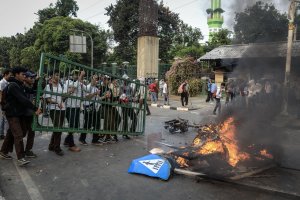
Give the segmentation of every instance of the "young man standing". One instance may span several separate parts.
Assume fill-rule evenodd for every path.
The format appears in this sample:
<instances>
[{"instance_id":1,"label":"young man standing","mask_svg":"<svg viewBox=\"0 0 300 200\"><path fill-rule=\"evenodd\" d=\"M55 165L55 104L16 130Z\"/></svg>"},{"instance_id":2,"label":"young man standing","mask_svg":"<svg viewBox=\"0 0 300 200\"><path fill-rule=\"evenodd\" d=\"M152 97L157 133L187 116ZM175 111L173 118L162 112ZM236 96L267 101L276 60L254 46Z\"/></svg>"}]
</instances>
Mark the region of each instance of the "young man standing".
<instances>
[{"instance_id":1,"label":"young man standing","mask_svg":"<svg viewBox=\"0 0 300 200\"><path fill-rule=\"evenodd\" d=\"M31 163L25 159L24 145L23 142L24 130L26 130L23 119L26 109L30 109L34 111L37 116L41 113L41 110L36 107L27 97L24 91L23 81L24 83L26 69L21 67L17 67L12 70L14 76L15 77L11 79L7 89L6 99L6 103L3 109L7 118L8 123L11 131L8 132L5 138L0 152L0 156L5 159L12 159L12 157L8 155L9 150L13 143L14 143L18 161L19 165L22 166Z\"/></svg>"},{"instance_id":2,"label":"young man standing","mask_svg":"<svg viewBox=\"0 0 300 200\"><path fill-rule=\"evenodd\" d=\"M221 87L217 87L217 90L215 98L216 100L216 105L214 109L213 114L216 115L216 112L218 108L218 112L220 115L221 109L221 103L220 101L222 97L222 92L223 92L225 87L225 83L223 83L222 82Z\"/></svg>"},{"instance_id":3,"label":"young man standing","mask_svg":"<svg viewBox=\"0 0 300 200\"><path fill-rule=\"evenodd\" d=\"M83 106L84 110L83 109L84 115L84 126L83 124L84 129L88 130L93 129L95 130L97 126L96 125L101 121L100 116L98 119L97 111L98 103L94 102L99 99L98 98L100 92L97 87L98 81L99 79L97 75L93 75L91 78L91 82L85 88L83 95L87 100L83 102ZM81 133L79 140L79 143L83 145L88 145L86 141L86 139L87 133ZM93 134L92 144L95 145L99 145L103 144L99 141L99 135L97 134Z\"/></svg>"},{"instance_id":4,"label":"young man standing","mask_svg":"<svg viewBox=\"0 0 300 200\"><path fill-rule=\"evenodd\" d=\"M181 101L183 107L188 105L189 89L189 85L187 80L186 79L182 85Z\"/></svg>"},{"instance_id":5,"label":"young man standing","mask_svg":"<svg viewBox=\"0 0 300 200\"><path fill-rule=\"evenodd\" d=\"M68 121L69 125L70 128L74 129L78 129L80 126L80 118L81 100L77 99L71 97L67 99L66 104L66 117ZM84 70L80 72L79 70L73 70L72 73L72 80L67 80L64 86L67 90L73 97L82 98L83 92L83 88L82 81L85 74ZM81 151L80 148L75 145L73 133L70 132L65 139L64 144L66 146L68 146L70 151L77 152Z\"/></svg>"},{"instance_id":6,"label":"young man standing","mask_svg":"<svg viewBox=\"0 0 300 200\"><path fill-rule=\"evenodd\" d=\"M25 156L29 158L36 158L37 156L36 154L32 152L32 150L34 142L35 133L32 129L31 124L32 126L34 112L30 109L26 109L26 111L23 118L26 126L26 132L24 136L24 138L27 134L27 139L25 149ZM36 93L37 86L35 77L36 79L36 74L32 73L34 72L27 71L25 74L25 78L24 82L25 90L26 95L30 101L34 104Z\"/></svg>"},{"instance_id":7,"label":"young man standing","mask_svg":"<svg viewBox=\"0 0 300 200\"><path fill-rule=\"evenodd\" d=\"M169 97L168 92L169 94L168 89L167 83L164 79L163 83L164 82L163 86L163 90L162 93L163 91L164 101L164 105L169 105Z\"/></svg>"},{"instance_id":8,"label":"young man standing","mask_svg":"<svg viewBox=\"0 0 300 200\"><path fill-rule=\"evenodd\" d=\"M9 82L8 81L10 78L12 74L10 69L7 69L3 71L3 78L0 82L0 102L1 104L2 92L6 86L7 86ZM0 111L0 140L3 140L4 138L4 133L5 129L7 126L7 121L1 109Z\"/></svg>"},{"instance_id":9,"label":"young man standing","mask_svg":"<svg viewBox=\"0 0 300 200\"><path fill-rule=\"evenodd\" d=\"M50 117L52 121L54 129L55 128L60 128L63 126L65 117L65 110L66 108L64 100L65 100L63 96L66 92L62 86L59 82L60 76L59 77L59 72L60 71L56 70L50 74L52 74L51 84L50 82L47 86L46 84L45 92L50 92L60 94L58 95L46 93L44 98L48 104L50 112ZM51 138L50 142L49 147L48 146L49 151L54 151L57 155L61 156L65 155L60 147L61 139L61 132L53 132Z\"/></svg>"}]
</instances>

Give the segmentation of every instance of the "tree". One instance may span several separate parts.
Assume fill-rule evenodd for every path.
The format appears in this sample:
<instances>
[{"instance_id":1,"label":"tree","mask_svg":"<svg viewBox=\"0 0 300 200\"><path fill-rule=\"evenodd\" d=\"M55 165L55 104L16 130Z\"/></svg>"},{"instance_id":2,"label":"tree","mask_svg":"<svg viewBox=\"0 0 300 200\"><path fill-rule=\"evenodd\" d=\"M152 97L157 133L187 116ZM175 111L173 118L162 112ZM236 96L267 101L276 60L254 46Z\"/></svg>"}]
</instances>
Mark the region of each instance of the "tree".
<instances>
[{"instance_id":1,"label":"tree","mask_svg":"<svg viewBox=\"0 0 300 200\"><path fill-rule=\"evenodd\" d=\"M21 58L20 60L21 54L21 49L20 49L16 47L12 47L9 51L9 57L10 65L11 67L20 66L21 64Z\"/></svg>"},{"instance_id":2,"label":"tree","mask_svg":"<svg viewBox=\"0 0 300 200\"><path fill-rule=\"evenodd\" d=\"M115 40L117 45L114 49L114 59L122 61L128 61L132 63L136 62L137 46L138 33L139 23L138 19L139 15L138 11L139 9L139 0L119 0L115 5L111 5L106 8L106 13L109 17L108 24L112 28ZM175 41L178 44L186 43L188 45L202 38L196 39L199 35L199 29L193 29L182 22L177 14L171 11L160 2L158 6L158 37L160 38L160 42L159 50L160 54L159 56L162 62L169 62L169 60L173 59L172 55L170 52L173 47ZM189 35L189 33L193 33L193 35ZM179 27L182 26L182 29Z\"/></svg>"},{"instance_id":3,"label":"tree","mask_svg":"<svg viewBox=\"0 0 300 200\"><path fill-rule=\"evenodd\" d=\"M169 63L169 61L173 59L172 55L168 54L173 46L173 42L176 35L179 31L181 29L179 29L181 21L178 15L178 14L171 12L168 7L164 7L163 2L161 2L158 7L158 37L160 38L159 45L159 50L160 54L159 56L162 62Z\"/></svg>"},{"instance_id":4,"label":"tree","mask_svg":"<svg viewBox=\"0 0 300 200\"><path fill-rule=\"evenodd\" d=\"M235 31L236 42L241 43L269 42L274 41L286 41L287 35L287 30L288 22L286 14L282 14L275 8L273 4L264 3L259 0L256 4L251 7L246 8L244 11L236 14L235 18L234 33Z\"/></svg>"},{"instance_id":5,"label":"tree","mask_svg":"<svg viewBox=\"0 0 300 200\"><path fill-rule=\"evenodd\" d=\"M200 40L204 39L203 38L203 36L199 28L193 28L193 27L186 24L182 21L181 21L179 25L179 30L175 36L174 39L173 43L177 45L188 46L199 46L200 44Z\"/></svg>"},{"instance_id":6,"label":"tree","mask_svg":"<svg viewBox=\"0 0 300 200\"><path fill-rule=\"evenodd\" d=\"M46 8L40 10L39 9L37 13L39 17L39 23L44 23L45 21L58 16L68 17L69 16L73 16L77 17L77 12L79 9L79 8L76 1L72 0L57 0L55 7L52 3Z\"/></svg>"},{"instance_id":7,"label":"tree","mask_svg":"<svg viewBox=\"0 0 300 200\"><path fill-rule=\"evenodd\" d=\"M10 66L9 59L9 51L11 48L11 39L8 37L4 37L0 38L0 67L6 67Z\"/></svg>"},{"instance_id":8,"label":"tree","mask_svg":"<svg viewBox=\"0 0 300 200\"><path fill-rule=\"evenodd\" d=\"M213 49L222 45L227 45L231 44L232 40L230 39L231 31L230 31L226 29L222 29L218 32L213 34L211 39L208 43L208 45L206 51L211 51Z\"/></svg>"},{"instance_id":9,"label":"tree","mask_svg":"<svg viewBox=\"0 0 300 200\"><path fill-rule=\"evenodd\" d=\"M58 16L62 16L66 17L71 16L77 17L77 12L79 9L79 8L76 1L72 0L58 0L56 3L56 7L55 5L56 11Z\"/></svg>"},{"instance_id":10,"label":"tree","mask_svg":"<svg viewBox=\"0 0 300 200\"><path fill-rule=\"evenodd\" d=\"M75 62L79 62L86 65L90 65L91 61L90 59L91 55L90 44L89 37L87 37L87 48L88 46L87 54L79 54L69 53L69 35L75 34L71 29L76 29L84 31L88 33L92 36L94 43L94 60L95 66L103 62L106 58L107 47L108 49L107 43L108 35L106 31L100 29L96 26L78 19L73 19L69 17L62 17L58 16L46 21L42 27L35 42L35 48L40 52L44 52L51 53L58 56L63 55L67 58Z\"/></svg>"},{"instance_id":11,"label":"tree","mask_svg":"<svg viewBox=\"0 0 300 200\"><path fill-rule=\"evenodd\" d=\"M29 46L31 47L27 47L21 50L21 62L22 66L23 66L32 70L37 70L39 67L39 60L40 62L39 52L33 47L35 46Z\"/></svg>"},{"instance_id":12,"label":"tree","mask_svg":"<svg viewBox=\"0 0 300 200\"><path fill-rule=\"evenodd\" d=\"M138 16L139 0L119 0L116 5L111 5L106 8L106 14L110 17L108 21L109 26L113 29L114 39L118 45L114 48L114 56L118 58L115 58L122 61L127 61L131 63L136 60L136 51L138 32Z\"/></svg>"}]
</instances>

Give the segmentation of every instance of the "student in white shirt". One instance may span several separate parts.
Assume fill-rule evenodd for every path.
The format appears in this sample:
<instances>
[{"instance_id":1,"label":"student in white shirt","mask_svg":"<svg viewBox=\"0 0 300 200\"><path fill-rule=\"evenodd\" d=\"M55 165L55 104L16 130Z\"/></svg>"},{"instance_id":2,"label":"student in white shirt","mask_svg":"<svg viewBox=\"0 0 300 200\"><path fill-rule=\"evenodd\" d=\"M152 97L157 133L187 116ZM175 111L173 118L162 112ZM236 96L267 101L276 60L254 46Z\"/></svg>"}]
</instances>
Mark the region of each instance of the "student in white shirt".
<instances>
[{"instance_id":1,"label":"student in white shirt","mask_svg":"<svg viewBox=\"0 0 300 200\"><path fill-rule=\"evenodd\" d=\"M3 78L0 82L0 102L2 97L2 92L7 85L9 84L8 80L12 75L12 73L10 69L7 69L3 71ZM8 124L6 119L4 115L3 114L1 107L0 105L0 140L4 139L4 133L6 128L8 128Z\"/></svg>"},{"instance_id":2,"label":"student in white shirt","mask_svg":"<svg viewBox=\"0 0 300 200\"><path fill-rule=\"evenodd\" d=\"M162 93L163 91L164 101L164 105L168 105L169 104L168 101L169 103L168 98L168 88L167 83L164 79L163 89Z\"/></svg>"},{"instance_id":3,"label":"student in white shirt","mask_svg":"<svg viewBox=\"0 0 300 200\"><path fill-rule=\"evenodd\" d=\"M216 112L218 108L218 112L220 115L221 109L221 103L220 101L222 97L222 92L224 91L225 87L225 83L223 83L222 82L221 87L217 87L216 98L215 96L216 101L216 105L213 111L213 114L216 115Z\"/></svg>"},{"instance_id":4,"label":"student in white shirt","mask_svg":"<svg viewBox=\"0 0 300 200\"><path fill-rule=\"evenodd\" d=\"M72 77L72 81L70 79L66 81L64 86L71 95L71 98L68 98L66 102L66 117L68 121L70 129L79 129L80 125L80 118L81 100L76 98L83 98L82 97L83 90L83 85L82 81L85 74L84 70L80 72L79 70L73 70L71 73ZM73 133L69 132L66 138L65 137L64 145L69 147L69 150L75 152L79 152L80 148L75 145L74 140ZM72 98L72 96L75 97L75 98Z\"/></svg>"},{"instance_id":5,"label":"student in white shirt","mask_svg":"<svg viewBox=\"0 0 300 200\"><path fill-rule=\"evenodd\" d=\"M99 97L100 92L96 86L97 86L99 79L98 75L93 75L91 78L91 82L86 87L83 92L83 97L87 99L87 100L83 102L83 106L84 110L83 109L84 115L84 129L88 130L92 129L96 130L95 129L99 127L97 124L100 123L101 118L97 116L97 107L99 107L98 103L94 101L99 100L98 95ZM79 140L80 144L85 145L87 145L86 138L87 133L81 133ZM99 135L97 134L93 134L92 144L95 145L99 145L103 144L99 141ZM88 101L91 100L93 101Z\"/></svg>"},{"instance_id":6,"label":"student in white shirt","mask_svg":"<svg viewBox=\"0 0 300 200\"><path fill-rule=\"evenodd\" d=\"M55 128L60 128L63 126L65 117L65 100L62 96L63 94L68 92L62 87L62 86L59 82L59 71L57 70L52 73L52 77L51 81L52 82L45 86L45 92L51 92L56 93L62 95L48 94L46 93L44 97L45 98L49 108L50 112L50 117ZM61 139L61 132L53 132L51 138L49 146L49 151L53 151L58 155L60 156L65 155L60 147Z\"/></svg>"}]
</instances>

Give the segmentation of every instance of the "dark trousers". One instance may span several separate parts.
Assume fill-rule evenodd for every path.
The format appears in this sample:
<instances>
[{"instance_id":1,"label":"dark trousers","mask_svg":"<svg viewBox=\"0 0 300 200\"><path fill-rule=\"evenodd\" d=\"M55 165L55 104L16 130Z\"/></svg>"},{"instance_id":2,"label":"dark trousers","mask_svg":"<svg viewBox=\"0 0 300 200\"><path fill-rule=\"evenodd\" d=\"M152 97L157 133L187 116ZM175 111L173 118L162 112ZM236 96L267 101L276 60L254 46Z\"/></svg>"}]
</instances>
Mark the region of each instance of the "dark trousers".
<instances>
[{"instance_id":1,"label":"dark trousers","mask_svg":"<svg viewBox=\"0 0 300 200\"><path fill-rule=\"evenodd\" d=\"M69 108L69 106L66 110L66 117L68 121L69 125L70 128L75 129L80 127L80 108ZM69 132L66 138L65 139L64 143L69 145L69 147L71 147L75 146L74 140L73 133Z\"/></svg>"},{"instance_id":2,"label":"dark trousers","mask_svg":"<svg viewBox=\"0 0 300 200\"><path fill-rule=\"evenodd\" d=\"M65 111L55 110L50 110L50 117L52 121L53 125L53 127L57 128L61 128L63 126L65 115ZM61 132L53 132L51 138L49 146L49 149L53 149L55 151L61 151L60 145L61 141Z\"/></svg>"},{"instance_id":3,"label":"dark trousers","mask_svg":"<svg viewBox=\"0 0 300 200\"><path fill-rule=\"evenodd\" d=\"M218 113L222 112L221 111L221 105L220 98L214 98L216 99L216 103L213 113L215 114L218 108Z\"/></svg>"},{"instance_id":4,"label":"dark trousers","mask_svg":"<svg viewBox=\"0 0 300 200\"><path fill-rule=\"evenodd\" d=\"M25 133L24 137L28 136L27 137L27 141L26 144L25 151L29 151L32 150L34 142L35 134L35 133L32 129L33 116L24 116L23 118L25 126L26 132L23 133Z\"/></svg>"},{"instance_id":5,"label":"dark trousers","mask_svg":"<svg viewBox=\"0 0 300 200\"><path fill-rule=\"evenodd\" d=\"M99 126L101 121L101 118L96 110L93 106L89 106L91 107L85 107L84 112L84 129L88 130L93 128L94 130L99 127L99 130L101 126ZM86 139L87 133L81 133L79 140L81 141L85 141ZM92 142L97 142L99 138L99 135L97 134L93 134L93 137Z\"/></svg>"},{"instance_id":6,"label":"dark trousers","mask_svg":"<svg viewBox=\"0 0 300 200\"><path fill-rule=\"evenodd\" d=\"M212 94L209 90L207 93L207 97L206 102L210 102L208 101L212 100Z\"/></svg>"},{"instance_id":7,"label":"dark trousers","mask_svg":"<svg viewBox=\"0 0 300 200\"><path fill-rule=\"evenodd\" d=\"M181 100L182 106L189 105L188 104L188 93L186 92L182 92L181 95ZM185 105L184 104L185 101Z\"/></svg>"},{"instance_id":8,"label":"dark trousers","mask_svg":"<svg viewBox=\"0 0 300 200\"><path fill-rule=\"evenodd\" d=\"M104 130L109 131L117 131L120 123L121 122L121 118L119 113L116 107L110 106L104 106L102 109L102 113L104 117Z\"/></svg>"},{"instance_id":9,"label":"dark trousers","mask_svg":"<svg viewBox=\"0 0 300 200\"><path fill-rule=\"evenodd\" d=\"M133 108L128 108L122 107L122 117L123 121L122 130L123 131L127 132L128 130L128 116L131 119L132 123L130 128L130 132L135 132L137 124L137 116Z\"/></svg>"},{"instance_id":10,"label":"dark trousers","mask_svg":"<svg viewBox=\"0 0 300 200\"><path fill-rule=\"evenodd\" d=\"M142 105L145 104L147 114L151 114L149 107L147 103L148 102L144 103L144 99L139 99L139 109L142 109ZM138 113L137 112L137 114L138 114Z\"/></svg>"},{"instance_id":11,"label":"dark trousers","mask_svg":"<svg viewBox=\"0 0 300 200\"><path fill-rule=\"evenodd\" d=\"M6 155L11 149L14 142L16 154L18 159L24 158L24 151L23 136L25 135L24 130L26 130L25 124L23 119L20 117L7 117L8 122L10 129L7 133L7 134L2 145L1 152L5 153Z\"/></svg>"}]
</instances>

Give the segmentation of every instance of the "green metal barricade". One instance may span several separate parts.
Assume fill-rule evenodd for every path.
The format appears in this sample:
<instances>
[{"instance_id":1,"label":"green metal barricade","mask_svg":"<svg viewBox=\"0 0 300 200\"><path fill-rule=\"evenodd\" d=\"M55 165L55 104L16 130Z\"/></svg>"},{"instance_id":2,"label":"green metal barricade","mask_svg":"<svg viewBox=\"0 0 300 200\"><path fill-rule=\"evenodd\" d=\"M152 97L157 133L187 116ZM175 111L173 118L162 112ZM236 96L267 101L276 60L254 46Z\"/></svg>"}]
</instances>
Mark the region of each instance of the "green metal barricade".
<instances>
[{"instance_id":1,"label":"green metal barricade","mask_svg":"<svg viewBox=\"0 0 300 200\"><path fill-rule=\"evenodd\" d=\"M44 114L34 118L33 127L33 131L90 133L97 134L118 134L139 135L144 133L145 127L145 114L146 96L147 92L143 80L133 81L126 79L95 69L70 61L62 57L58 57L47 54L42 54L39 73L40 78L38 84L36 104L43 109Z\"/></svg>"}]
</instances>

